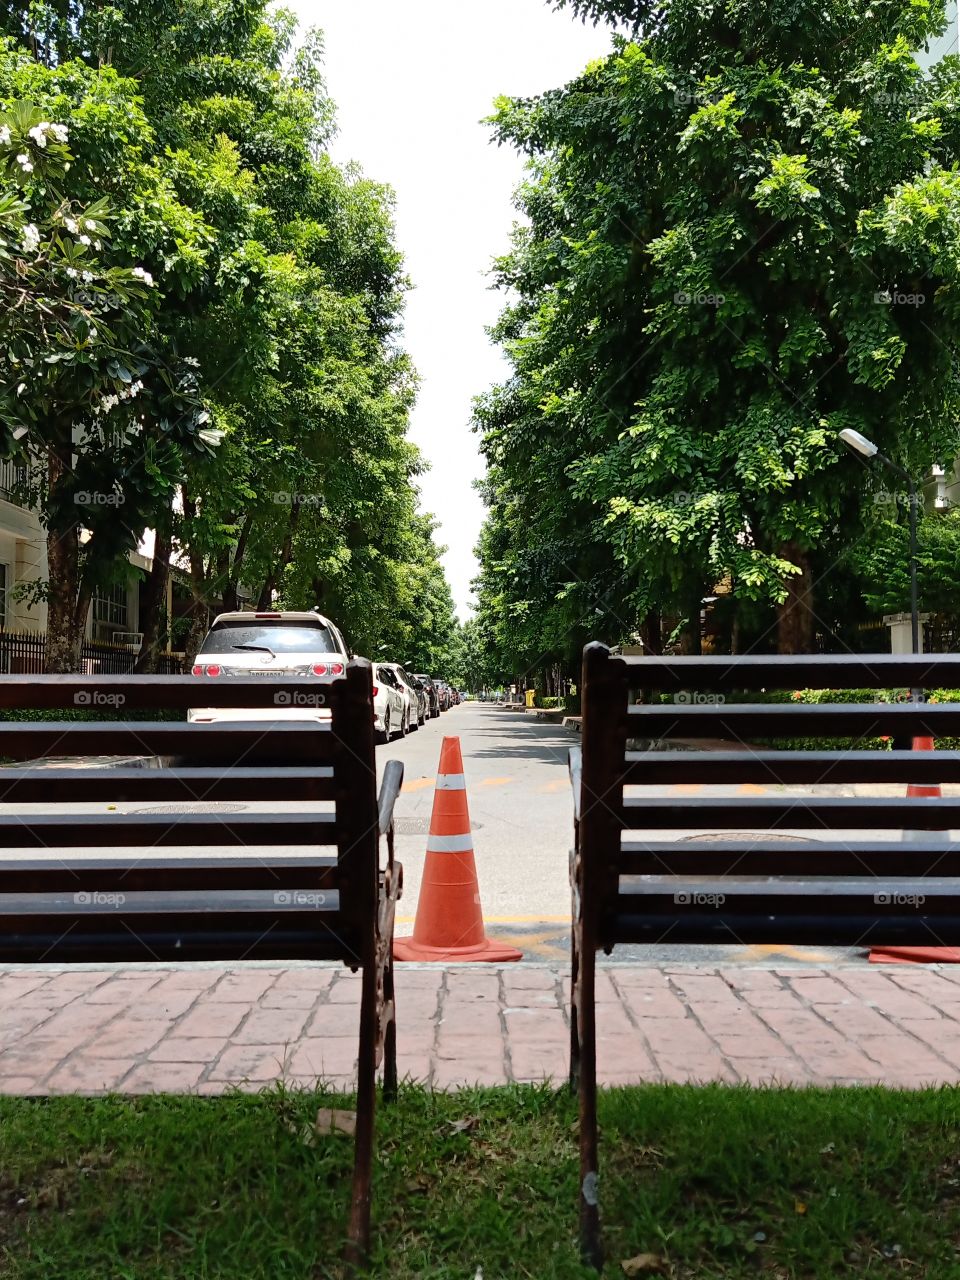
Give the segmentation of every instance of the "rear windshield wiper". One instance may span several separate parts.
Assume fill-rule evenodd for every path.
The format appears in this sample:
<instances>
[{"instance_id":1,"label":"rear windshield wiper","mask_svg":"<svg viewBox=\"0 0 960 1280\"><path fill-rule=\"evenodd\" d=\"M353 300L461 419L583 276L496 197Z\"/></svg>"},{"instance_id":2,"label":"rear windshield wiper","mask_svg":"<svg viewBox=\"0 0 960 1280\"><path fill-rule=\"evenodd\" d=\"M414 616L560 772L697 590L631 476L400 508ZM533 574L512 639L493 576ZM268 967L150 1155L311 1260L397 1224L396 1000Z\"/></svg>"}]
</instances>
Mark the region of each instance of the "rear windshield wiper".
<instances>
[{"instance_id":1,"label":"rear windshield wiper","mask_svg":"<svg viewBox=\"0 0 960 1280\"><path fill-rule=\"evenodd\" d=\"M242 643L231 646L235 649L241 650L265 652L270 654L271 658L276 659L276 653L268 646L260 644L250 643Z\"/></svg>"}]
</instances>

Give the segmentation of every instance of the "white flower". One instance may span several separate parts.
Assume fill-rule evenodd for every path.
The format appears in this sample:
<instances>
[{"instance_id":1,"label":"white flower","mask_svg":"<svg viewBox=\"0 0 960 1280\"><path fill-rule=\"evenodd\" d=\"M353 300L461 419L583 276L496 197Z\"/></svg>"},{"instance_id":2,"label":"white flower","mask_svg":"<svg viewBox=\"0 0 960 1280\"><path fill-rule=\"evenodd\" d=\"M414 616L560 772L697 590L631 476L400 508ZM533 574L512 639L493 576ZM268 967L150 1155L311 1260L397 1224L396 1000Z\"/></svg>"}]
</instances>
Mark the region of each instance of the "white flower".
<instances>
[{"instance_id":1,"label":"white flower","mask_svg":"<svg viewBox=\"0 0 960 1280\"><path fill-rule=\"evenodd\" d=\"M49 132L54 136L55 140L61 143L66 143L68 140L68 126L57 123L53 123L48 126Z\"/></svg>"},{"instance_id":2,"label":"white flower","mask_svg":"<svg viewBox=\"0 0 960 1280\"><path fill-rule=\"evenodd\" d=\"M81 235L79 238L79 243L86 246L91 246L91 238L86 235Z\"/></svg>"},{"instance_id":3,"label":"white flower","mask_svg":"<svg viewBox=\"0 0 960 1280\"><path fill-rule=\"evenodd\" d=\"M96 230L96 224L94 220L90 219L86 219L83 224L86 230L92 232Z\"/></svg>"},{"instance_id":4,"label":"white flower","mask_svg":"<svg viewBox=\"0 0 960 1280\"><path fill-rule=\"evenodd\" d=\"M47 131L50 127L49 123L41 123L29 130L28 136L32 138L38 147L45 148L47 143Z\"/></svg>"},{"instance_id":5,"label":"white flower","mask_svg":"<svg viewBox=\"0 0 960 1280\"><path fill-rule=\"evenodd\" d=\"M98 331L95 327L91 327L89 331L89 338L92 339L98 337Z\"/></svg>"},{"instance_id":6,"label":"white flower","mask_svg":"<svg viewBox=\"0 0 960 1280\"><path fill-rule=\"evenodd\" d=\"M147 287L152 287L154 283L152 275L143 268L138 266L132 269L133 276L141 280Z\"/></svg>"},{"instance_id":7,"label":"white flower","mask_svg":"<svg viewBox=\"0 0 960 1280\"><path fill-rule=\"evenodd\" d=\"M91 283L94 279L94 274L89 271L82 271L82 280L86 283Z\"/></svg>"},{"instance_id":8,"label":"white flower","mask_svg":"<svg viewBox=\"0 0 960 1280\"><path fill-rule=\"evenodd\" d=\"M29 156L25 153L19 153L16 158L23 171L28 173L33 171L34 167L30 160Z\"/></svg>"},{"instance_id":9,"label":"white flower","mask_svg":"<svg viewBox=\"0 0 960 1280\"><path fill-rule=\"evenodd\" d=\"M69 267L66 270L66 275L72 279L78 278L79 273L75 268Z\"/></svg>"},{"instance_id":10,"label":"white flower","mask_svg":"<svg viewBox=\"0 0 960 1280\"><path fill-rule=\"evenodd\" d=\"M94 246L95 250L100 251L102 247L102 244L100 240L94 241Z\"/></svg>"},{"instance_id":11,"label":"white flower","mask_svg":"<svg viewBox=\"0 0 960 1280\"><path fill-rule=\"evenodd\" d=\"M21 396L26 389L26 383L20 383L17 388L16 395Z\"/></svg>"},{"instance_id":12,"label":"white flower","mask_svg":"<svg viewBox=\"0 0 960 1280\"><path fill-rule=\"evenodd\" d=\"M40 237L39 232L36 226L32 223L26 225L23 230L23 246L26 253L34 253L39 249Z\"/></svg>"},{"instance_id":13,"label":"white flower","mask_svg":"<svg viewBox=\"0 0 960 1280\"><path fill-rule=\"evenodd\" d=\"M183 361L184 364L190 367L199 368L200 364L199 360L193 357L185 357Z\"/></svg>"},{"instance_id":14,"label":"white flower","mask_svg":"<svg viewBox=\"0 0 960 1280\"><path fill-rule=\"evenodd\" d=\"M64 224L67 230L71 234L76 234L78 231L78 225L76 221L69 217L64 218Z\"/></svg>"},{"instance_id":15,"label":"white flower","mask_svg":"<svg viewBox=\"0 0 960 1280\"><path fill-rule=\"evenodd\" d=\"M2 126L0 129L0 145L9 145L11 138L10 130L8 126Z\"/></svg>"}]
</instances>

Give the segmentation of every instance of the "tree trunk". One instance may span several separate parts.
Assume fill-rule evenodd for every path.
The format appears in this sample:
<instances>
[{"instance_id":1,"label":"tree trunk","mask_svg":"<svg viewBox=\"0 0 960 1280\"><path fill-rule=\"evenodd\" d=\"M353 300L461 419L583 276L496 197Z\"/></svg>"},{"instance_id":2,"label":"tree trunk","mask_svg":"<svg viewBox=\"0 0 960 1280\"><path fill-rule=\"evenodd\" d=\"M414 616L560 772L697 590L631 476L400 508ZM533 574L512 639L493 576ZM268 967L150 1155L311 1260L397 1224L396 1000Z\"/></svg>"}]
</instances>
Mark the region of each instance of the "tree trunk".
<instances>
[{"instance_id":1,"label":"tree trunk","mask_svg":"<svg viewBox=\"0 0 960 1280\"><path fill-rule=\"evenodd\" d=\"M85 612L78 622L78 607L81 598L79 524L69 528L58 529L49 524L47 531L48 581L47 621L45 671L51 674L71 674L79 671L81 648L86 619ZM72 451L69 441L48 451L48 490L51 494L70 480ZM82 597L89 601L89 593L84 592Z\"/></svg>"},{"instance_id":2,"label":"tree trunk","mask_svg":"<svg viewBox=\"0 0 960 1280\"><path fill-rule=\"evenodd\" d=\"M702 591L698 590L695 596L690 602L688 620L681 633L679 643L679 654L687 656L699 656L702 652L701 618L702 602Z\"/></svg>"},{"instance_id":3,"label":"tree trunk","mask_svg":"<svg viewBox=\"0 0 960 1280\"><path fill-rule=\"evenodd\" d=\"M229 569L227 581L223 593L222 612L237 612L240 607L239 590L242 567L246 546L253 521L252 513L248 513L243 522L234 552L232 564Z\"/></svg>"},{"instance_id":4,"label":"tree trunk","mask_svg":"<svg viewBox=\"0 0 960 1280\"><path fill-rule=\"evenodd\" d=\"M140 651L132 671L137 674L156 673L160 651L161 631L161 620L166 597L169 574L170 537L156 530L152 567L147 582L140 622L143 638Z\"/></svg>"},{"instance_id":5,"label":"tree trunk","mask_svg":"<svg viewBox=\"0 0 960 1280\"><path fill-rule=\"evenodd\" d=\"M641 637L645 653L654 656L662 655L662 619L660 613L652 610L644 619L641 625Z\"/></svg>"},{"instance_id":6,"label":"tree trunk","mask_svg":"<svg viewBox=\"0 0 960 1280\"><path fill-rule=\"evenodd\" d=\"M791 575L785 578L786 598L778 607L777 615L778 654L811 654L815 651L816 620L813 610L813 585L808 553L796 544L788 543L777 549L780 557L796 565L802 572L798 575Z\"/></svg>"},{"instance_id":7,"label":"tree trunk","mask_svg":"<svg viewBox=\"0 0 960 1280\"><path fill-rule=\"evenodd\" d=\"M260 594L257 607L258 611L270 611L273 606L273 594L279 583L282 574L292 558L293 542L301 512L301 507L299 501L292 506L289 523L279 557L275 563L263 585Z\"/></svg>"}]
</instances>

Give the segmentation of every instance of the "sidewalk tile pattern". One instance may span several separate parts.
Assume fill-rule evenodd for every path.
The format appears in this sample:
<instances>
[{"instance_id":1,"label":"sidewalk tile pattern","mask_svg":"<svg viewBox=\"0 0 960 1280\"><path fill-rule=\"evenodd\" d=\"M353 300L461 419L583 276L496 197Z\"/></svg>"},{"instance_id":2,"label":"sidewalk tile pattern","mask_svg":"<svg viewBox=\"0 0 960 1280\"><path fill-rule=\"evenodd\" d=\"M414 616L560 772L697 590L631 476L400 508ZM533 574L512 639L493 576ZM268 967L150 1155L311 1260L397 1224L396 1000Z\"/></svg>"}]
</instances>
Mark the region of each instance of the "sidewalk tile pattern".
<instances>
[{"instance_id":1,"label":"sidewalk tile pattern","mask_svg":"<svg viewBox=\"0 0 960 1280\"><path fill-rule=\"evenodd\" d=\"M291 1087L311 1087L319 1078L332 1087L353 1087L360 979L334 967L248 968L22 969L0 970L0 1092L9 1094L194 1092L212 1095L233 1088L256 1090L283 1078ZM604 966L597 973L600 1082L613 1085L662 1080L794 1085L875 1084L901 1088L960 1083L960 970L899 966L886 968L782 969ZM440 1088L565 1079L569 1041L568 974L559 967L403 967L398 973L400 1075Z\"/></svg>"}]
</instances>

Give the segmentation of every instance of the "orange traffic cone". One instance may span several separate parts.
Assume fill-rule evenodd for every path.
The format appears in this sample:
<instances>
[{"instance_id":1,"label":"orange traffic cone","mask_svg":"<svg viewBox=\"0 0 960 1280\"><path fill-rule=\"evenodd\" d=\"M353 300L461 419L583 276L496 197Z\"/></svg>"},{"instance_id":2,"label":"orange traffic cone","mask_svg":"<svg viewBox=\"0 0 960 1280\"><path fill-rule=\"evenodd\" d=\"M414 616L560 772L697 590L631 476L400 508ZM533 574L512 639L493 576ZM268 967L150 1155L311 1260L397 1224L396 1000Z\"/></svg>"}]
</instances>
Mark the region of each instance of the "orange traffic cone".
<instances>
[{"instance_id":1,"label":"orange traffic cone","mask_svg":"<svg viewBox=\"0 0 960 1280\"><path fill-rule=\"evenodd\" d=\"M941 798L942 792L939 784L911 784L907 788L907 798ZM930 737L918 737L913 739L913 751L934 751L934 739Z\"/></svg>"},{"instance_id":2,"label":"orange traffic cone","mask_svg":"<svg viewBox=\"0 0 960 1280\"><path fill-rule=\"evenodd\" d=\"M960 963L960 947L936 946L929 947L893 946L872 948L868 959L872 963ZM942 794L941 786L937 784L917 784L909 783L907 789L907 798L940 798ZM913 739L913 751L934 751L934 739L930 737L918 737Z\"/></svg>"},{"instance_id":3,"label":"orange traffic cone","mask_svg":"<svg viewBox=\"0 0 960 1280\"><path fill-rule=\"evenodd\" d=\"M497 945L485 937L459 737L444 737L413 938L395 939L394 956L401 961L458 961L503 962L520 960L523 954L516 949Z\"/></svg>"}]
</instances>

